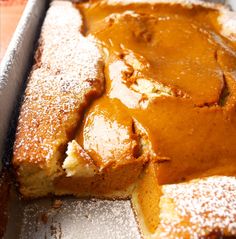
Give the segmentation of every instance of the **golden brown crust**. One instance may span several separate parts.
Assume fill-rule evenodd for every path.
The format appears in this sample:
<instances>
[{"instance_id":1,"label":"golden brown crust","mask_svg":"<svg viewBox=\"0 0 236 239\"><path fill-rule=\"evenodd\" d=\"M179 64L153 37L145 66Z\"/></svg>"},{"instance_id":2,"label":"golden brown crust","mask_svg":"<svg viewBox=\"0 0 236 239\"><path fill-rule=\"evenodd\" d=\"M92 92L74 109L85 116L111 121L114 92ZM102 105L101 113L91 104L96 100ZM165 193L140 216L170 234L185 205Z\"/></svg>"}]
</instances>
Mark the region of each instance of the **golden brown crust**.
<instances>
[{"instance_id":1,"label":"golden brown crust","mask_svg":"<svg viewBox=\"0 0 236 239\"><path fill-rule=\"evenodd\" d=\"M18 124L14 149L14 153L13 164L16 169L26 167L30 170L30 165L36 167L34 171L40 171L42 168L48 177L55 177L61 170L60 165L60 161L68 141L71 140L78 123L81 119L83 109L93 99L102 93L103 89L103 65L99 51L94 43L83 37L80 31L82 24L80 13L68 2L58 1L54 1L49 9L43 25L36 57L36 62L30 74L20 115ZM23 178L24 170L19 169L17 172L22 188L24 188Z\"/></svg>"}]
</instances>

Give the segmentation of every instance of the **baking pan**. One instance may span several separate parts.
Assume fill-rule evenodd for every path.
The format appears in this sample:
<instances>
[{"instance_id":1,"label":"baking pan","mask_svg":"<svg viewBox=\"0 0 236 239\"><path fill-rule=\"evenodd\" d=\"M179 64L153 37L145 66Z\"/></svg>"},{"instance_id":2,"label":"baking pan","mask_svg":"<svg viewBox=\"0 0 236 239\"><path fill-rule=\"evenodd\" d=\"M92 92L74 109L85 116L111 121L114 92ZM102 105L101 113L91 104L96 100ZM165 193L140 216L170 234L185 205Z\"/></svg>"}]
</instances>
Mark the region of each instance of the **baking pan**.
<instances>
[{"instance_id":1,"label":"baking pan","mask_svg":"<svg viewBox=\"0 0 236 239\"><path fill-rule=\"evenodd\" d=\"M104 239L108 238L115 239L141 239L131 206L130 201L126 200L82 200L71 197L67 197L47 198L29 201L23 201L17 194L13 184L9 191L8 208L7 206L8 221L3 238L8 239L29 239L39 238L70 239L78 238L83 239ZM11 159L11 154L20 99L24 91L26 78L33 63L33 54L43 20L49 4L48 0L29 0L15 33L1 64L0 80L0 169L5 168L10 171L9 163ZM235 7L235 0L232 0L232 7ZM0 217L3 213L3 208L0 209ZM0 181L0 194L1 192L1 179ZM217 0L216 2L225 2ZM231 0L226 2L230 4Z\"/></svg>"}]
</instances>

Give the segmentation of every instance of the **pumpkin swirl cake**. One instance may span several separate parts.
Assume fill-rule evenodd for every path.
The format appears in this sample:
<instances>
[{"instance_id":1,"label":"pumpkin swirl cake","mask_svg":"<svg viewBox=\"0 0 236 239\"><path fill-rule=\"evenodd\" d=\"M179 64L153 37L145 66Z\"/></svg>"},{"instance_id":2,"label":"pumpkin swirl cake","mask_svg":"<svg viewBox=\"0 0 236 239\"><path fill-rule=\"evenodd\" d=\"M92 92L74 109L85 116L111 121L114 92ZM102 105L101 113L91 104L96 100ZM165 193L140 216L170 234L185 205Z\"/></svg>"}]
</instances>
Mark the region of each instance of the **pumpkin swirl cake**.
<instances>
[{"instance_id":1,"label":"pumpkin swirl cake","mask_svg":"<svg viewBox=\"0 0 236 239\"><path fill-rule=\"evenodd\" d=\"M58 0L52 2L45 19L35 55L35 62L30 73L19 118L14 149L13 163L23 198L35 198L50 195L74 195L80 197L92 197L118 199L131 198L143 238L220 238L224 236L232 238L236 236L236 44L236 15L224 6L200 1L123 0L90 1L77 4Z\"/></svg>"}]
</instances>

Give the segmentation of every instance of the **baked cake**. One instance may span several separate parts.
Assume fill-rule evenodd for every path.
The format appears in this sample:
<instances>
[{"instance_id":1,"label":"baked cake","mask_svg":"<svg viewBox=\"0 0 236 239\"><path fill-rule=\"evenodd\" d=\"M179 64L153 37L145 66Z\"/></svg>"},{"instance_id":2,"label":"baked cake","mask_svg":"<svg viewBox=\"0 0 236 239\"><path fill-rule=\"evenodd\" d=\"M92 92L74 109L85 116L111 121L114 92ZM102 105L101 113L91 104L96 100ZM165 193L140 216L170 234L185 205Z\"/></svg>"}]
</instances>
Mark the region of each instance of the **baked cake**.
<instances>
[{"instance_id":1,"label":"baked cake","mask_svg":"<svg viewBox=\"0 0 236 239\"><path fill-rule=\"evenodd\" d=\"M22 195L26 198L33 198L51 195L74 195L80 197L93 197L117 199L132 198L133 206L144 238L219 238L223 236L236 236L236 73L236 15L224 6L200 1L114 0L91 1L76 4L66 1L57 0L52 2L45 18L35 56L35 63L31 71L20 113L15 142L13 162Z\"/></svg>"}]
</instances>

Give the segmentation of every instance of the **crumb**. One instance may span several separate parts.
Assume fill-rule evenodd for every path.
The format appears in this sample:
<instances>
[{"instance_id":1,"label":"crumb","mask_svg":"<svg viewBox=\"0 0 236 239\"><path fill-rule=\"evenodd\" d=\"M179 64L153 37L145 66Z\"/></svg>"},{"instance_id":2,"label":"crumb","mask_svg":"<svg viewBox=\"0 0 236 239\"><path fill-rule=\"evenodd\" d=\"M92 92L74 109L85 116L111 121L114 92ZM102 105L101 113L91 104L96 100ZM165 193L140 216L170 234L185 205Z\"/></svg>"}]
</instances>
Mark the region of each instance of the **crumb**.
<instances>
[{"instance_id":1,"label":"crumb","mask_svg":"<svg viewBox=\"0 0 236 239\"><path fill-rule=\"evenodd\" d=\"M48 216L47 213L42 213L40 218L43 223L46 224L47 224L48 220Z\"/></svg>"},{"instance_id":2,"label":"crumb","mask_svg":"<svg viewBox=\"0 0 236 239\"><path fill-rule=\"evenodd\" d=\"M55 209L57 209L61 207L63 203L61 200L55 199L57 200L54 200L52 207Z\"/></svg>"}]
</instances>

